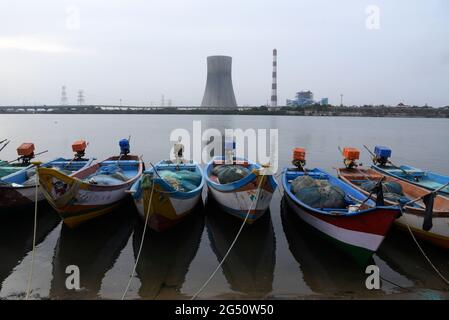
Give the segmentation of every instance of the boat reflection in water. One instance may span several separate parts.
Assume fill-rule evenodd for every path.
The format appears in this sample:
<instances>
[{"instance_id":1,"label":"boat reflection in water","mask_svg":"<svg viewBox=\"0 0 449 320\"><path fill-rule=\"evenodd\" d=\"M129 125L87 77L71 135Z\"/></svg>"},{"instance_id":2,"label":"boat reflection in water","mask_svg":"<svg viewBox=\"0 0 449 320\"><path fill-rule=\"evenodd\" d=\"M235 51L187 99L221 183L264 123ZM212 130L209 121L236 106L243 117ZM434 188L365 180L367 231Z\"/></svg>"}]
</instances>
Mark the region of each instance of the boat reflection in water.
<instances>
[{"instance_id":1,"label":"boat reflection in water","mask_svg":"<svg viewBox=\"0 0 449 320\"><path fill-rule=\"evenodd\" d=\"M243 298L263 298L272 291L273 276L275 263L275 239L273 227L269 210L264 215L257 220L254 224L244 226L240 235L233 248L222 266L222 270L231 289L234 291L244 294ZM206 224L209 238L211 243L212 249L216 255L219 262L223 259L240 228L242 221L220 210L215 200L209 199L206 207L207 209Z\"/></svg>"},{"instance_id":2,"label":"boat reflection in water","mask_svg":"<svg viewBox=\"0 0 449 320\"><path fill-rule=\"evenodd\" d=\"M117 209L109 215L96 220L91 221L75 229L71 229L65 225L62 226L61 233L56 246L53 261L53 278L51 282L50 299L95 299L100 298L99 293L103 279L107 271L111 269L130 238L137 215L130 201ZM70 265L74 265L78 267L80 272L80 290L68 290L65 284L67 277L71 274L66 274L66 267Z\"/></svg>"},{"instance_id":3,"label":"boat reflection in water","mask_svg":"<svg viewBox=\"0 0 449 320\"><path fill-rule=\"evenodd\" d=\"M33 242L34 214L33 209L11 215L6 215L0 219L0 255L1 259L0 266L0 290L4 280L12 273L14 269L26 256L32 250ZM54 212L49 205L39 205L37 220L36 247L57 227L60 222L60 218Z\"/></svg>"},{"instance_id":4,"label":"boat reflection in water","mask_svg":"<svg viewBox=\"0 0 449 320\"><path fill-rule=\"evenodd\" d=\"M281 214L282 224L289 246L291 252L300 265L304 280L311 290L318 294L323 295L330 298L335 297L348 297L355 296L360 297L363 295L371 296L373 291L380 291L378 290L367 290L365 283L367 275L364 268L361 267L322 237L314 230L296 217L294 213L290 210L284 197L281 203ZM367 264L374 264L374 262L370 262Z\"/></svg>"},{"instance_id":5,"label":"boat reflection in water","mask_svg":"<svg viewBox=\"0 0 449 320\"><path fill-rule=\"evenodd\" d=\"M138 264L136 268L136 273L141 283L138 293L142 299L174 299L187 298L181 294L181 289L184 283L190 265L197 253L204 228L204 215L202 202L195 209L186 219L170 229L162 232L158 232L147 228L146 235ZM133 243L134 257L137 257L142 237L144 226L144 222L136 224L133 236Z\"/></svg>"},{"instance_id":6,"label":"boat reflection in water","mask_svg":"<svg viewBox=\"0 0 449 320\"><path fill-rule=\"evenodd\" d=\"M384 260L387 265L396 272L402 275L411 281L415 289L427 289L445 291L447 292L447 286L434 271L423 256L410 234L404 232L397 227L395 227L380 247L378 254L380 258ZM447 256L447 250L440 248L419 239L417 240L426 254L439 271L444 275L449 275L449 266ZM445 299L449 299L449 293L445 295ZM401 287L406 284L400 283Z\"/></svg>"}]
</instances>

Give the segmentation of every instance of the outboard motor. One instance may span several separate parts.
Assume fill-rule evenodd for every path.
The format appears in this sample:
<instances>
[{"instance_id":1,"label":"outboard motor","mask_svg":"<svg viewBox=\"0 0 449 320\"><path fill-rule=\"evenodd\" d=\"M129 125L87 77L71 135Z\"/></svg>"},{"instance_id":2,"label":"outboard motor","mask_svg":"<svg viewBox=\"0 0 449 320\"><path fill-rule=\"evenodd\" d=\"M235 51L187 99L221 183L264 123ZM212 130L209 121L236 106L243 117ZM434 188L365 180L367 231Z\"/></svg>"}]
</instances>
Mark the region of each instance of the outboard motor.
<instances>
[{"instance_id":1,"label":"outboard motor","mask_svg":"<svg viewBox=\"0 0 449 320\"><path fill-rule=\"evenodd\" d=\"M34 143L23 143L17 148L17 152L19 156L18 160L21 161L23 165L29 165L32 158L33 159L35 156L34 152L35 148Z\"/></svg>"},{"instance_id":2,"label":"outboard motor","mask_svg":"<svg viewBox=\"0 0 449 320\"><path fill-rule=\"evenodd\" d=\"M297 148L293 149L293 157L292 164L300 171L304 171L304 168L306 164L306 150L303 148Z\"/></svg>"},{"instance_id":3,"label":"outboard motor","mask_svg":"<svg viewBox=\"0 0 449 320\"><path fill-rule=\"evenodd\" d=\"M385 166L389 161L388 157L389 158L391 157L392 151L390 148L383 146L375 146L373 162L376 165L378 165Z\"/></svg>"},{"instance_id":4,"label":"outboard motor","mask_svg":"<svg viewBox=\"0 0 449 320\"><path fill-rule=\"evenodd\" d=\"M183 153L184 155L184 145L180 142L182 141L182 137L178 137L178 139L177 143L174 144L173 150L176 162L176 164L179 164L184 162Z\"/></svg>"},{"instance_id":5,"label":"outboard motor","mask_svg":"<svg viewBox=\"0 0 449 320\"><path fill-rule=\"evenodd\" d=\"M360 151L356 148L349 147L345 147L342 152L344 159L343 161L346 168L351 169L358 166L357 161L360 157Z\"/></svg>"},{"instance_id":6,"label":"outboard motor","mask_svg":"<svg viewBox=\"0 0 449 320\"><path fill-rule=\"evenodd\" d=\"M72 145L72 151L75 152L74 159L75 161L79 161L84 160L83 158L85 155L85 151L87 147L88 143L84 140L76 140Z\"/></svg>"},{"instance_id":7,"label":"outboard motor","mask_svg":"<svg viewBox=\"0 0 449 320\"><path fill-rule=\"evenodd\" d=\"M122 155L127 156L130 152L130 147L129 140L127 139L122 139L119 141L120 151L120 155Z\"/></svg>"},{"instance_id":8,"label":"outboard motor","mask_svg":"<svg viewBox=\"0 0 449 320\"><path fill-rule=\"evenodd\" d=\"M234 164L235 151L236 145L235 141L231 140L229 141L225 141L225 164Z\"/></svg>"}]
</instances>

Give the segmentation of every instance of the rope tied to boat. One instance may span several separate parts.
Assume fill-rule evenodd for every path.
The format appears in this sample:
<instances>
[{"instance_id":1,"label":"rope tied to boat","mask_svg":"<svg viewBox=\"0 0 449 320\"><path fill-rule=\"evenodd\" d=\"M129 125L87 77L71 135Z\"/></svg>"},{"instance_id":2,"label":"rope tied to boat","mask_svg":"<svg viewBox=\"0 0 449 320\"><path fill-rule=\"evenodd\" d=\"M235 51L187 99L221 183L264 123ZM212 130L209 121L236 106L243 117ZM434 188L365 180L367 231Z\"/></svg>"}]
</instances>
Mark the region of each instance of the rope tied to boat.
<instances>
[{"instance_id":1,"label":"rope tied to boat","mask_svg":"<svg viewBox=\"0 0 449 320\"><path fill-rule=\"evenodd\" d=\"M411 236L420 251L429 264L433 269L436 273L442 280L444 282L449 286L449 282L438 269L432 262L420 245L414 235L408 223L406 225Z\"/></svg>"},{"instance_id":2,"label":"rope tied to boat","mask_svg":"<svg viewBox=\"0 0 449 320\"><path fill-rule=\"evenodd\" d=\"M32 281L34 265L36 246L37 223L38 199L39 179L38 175L38 171L36 169L36 174L35 195L34 221L33 232L33 239L32 252L32 256L31 265L29 273L27 289L25 300L28 300L30 296L31 290Z\"/></svg>"},{"instance_id":3,"label":"rope tied to boat","mask_svg":"<svg viewBox=\"0 0 449 320\"><path fill-rule=\"evenodd\" d=\"M138 252L135 263L132 270L129 280L125 289L125 290L122 295L121 300L124 300L129 289L131 284L132 280L134 277L136 270L140 257L144 242L149 219L149 218L151 214L151 207L154 189L154 183L153 181L152 185L146 213L145 222L141 240Z\"/></svg>"},{"instance_id":4,"label":"rope tied to boat","mask_svg":"<svg viewBox=\"0 0 449 320\"><path fill-rule=\"evenodd\" d=\"M210 276L200 288L191 298L190 300L195 300L198 296L207 286L211 280L212 280L216 273L221 267L225 261L229 254L233 248L245 225L250 213L253 208L253 204L255 203L257 209L257 203L259 199L261 187L265 177L267 176L263 175L262 174L259 184L257 188L257 192L256 196L255 201L251 202L249 209L235 237L223 258L215 269Z\"/></svg>"}]
</instances>

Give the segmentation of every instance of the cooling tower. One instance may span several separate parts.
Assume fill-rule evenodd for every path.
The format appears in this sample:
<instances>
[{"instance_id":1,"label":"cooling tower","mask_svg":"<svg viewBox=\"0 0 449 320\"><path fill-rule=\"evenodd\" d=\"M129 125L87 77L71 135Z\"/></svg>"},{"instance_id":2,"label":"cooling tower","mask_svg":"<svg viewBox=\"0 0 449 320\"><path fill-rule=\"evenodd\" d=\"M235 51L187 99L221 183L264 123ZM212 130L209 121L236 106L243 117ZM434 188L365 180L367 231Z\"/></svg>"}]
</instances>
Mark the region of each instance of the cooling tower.
<instances>
[{"instance_id":1,"label":"cooling tower","mask_svg":"<svg viewBox=\"0 0 449 320\"><path fill-rule=\"evenodd\" d=\"M206 86L201 106L208 107L237 107L237 105L233 89L231 76L232 58L228 56L209 56L207 59L207 79Z\"/></svg>"}]
</instances>

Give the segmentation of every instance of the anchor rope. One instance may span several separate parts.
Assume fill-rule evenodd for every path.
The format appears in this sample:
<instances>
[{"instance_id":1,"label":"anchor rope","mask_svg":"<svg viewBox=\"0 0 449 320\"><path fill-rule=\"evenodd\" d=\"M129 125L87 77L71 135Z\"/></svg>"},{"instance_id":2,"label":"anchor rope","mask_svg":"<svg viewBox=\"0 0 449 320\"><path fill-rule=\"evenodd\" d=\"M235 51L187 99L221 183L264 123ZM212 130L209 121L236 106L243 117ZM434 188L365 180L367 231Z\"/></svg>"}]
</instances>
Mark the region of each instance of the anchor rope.
<instances>
[{"instance_id":1,"label":"anchor rope","mask_svg":"<svg viewBox=\"0 0 449 320\"><path fill-rule=\"evenodd\" d=\"M124 300L135 274L136 268L138 264L143 246L149 218L150 214L152 200L154 189L154 183L153 181L150 196L148 203L144 227L140 244L138 252L135 263L133 267L131 275L126 287L125 290L122 295L121 300Z\"/></svg>"},{"instance_id":2,"label":"anchor rope","mask_svg":"<svg viewBox=\"0 0 449 320\"><path fill-rule=\"evenodd\" d=\"M234 239L231 244L226 253L216 268L209 277L200 288L191 298L190 300L195 300L202 291L206 288L210 281L211 281L226 259L234 246L243 229L244 225L245 225L251 211L254 203L256 203L256 209L257 207L257 203L259 198L261 186L265 176L262 176L259 183L257 190L256 199L252 202L246 215Z\"/></svg>"},{"instance_id":3,"label":"anchor rope","mask_svg":"<svg viewBox=\"0 0 449 320\"><path fill-rule=\"evenodd\" d=\"M35 195L35 203L34 218L33 235L32 256L31 265L29 273L27 289L25 300L28 300L30 296L31 290L32 281L34 265L36 246L37 223L38 199L38 191L39 185L38 172L36 169L36 174Z\"/></svg>"},{"instance_id":4,"label":"anchor rope","mask_svg":"<svg viewBox=\"0 0 449 320\"><path fill-rule=\"evenodd\" d=\"M418 248L429 264L434 270L439 277L448 285L449 285L449 281L445 278L435 265L434 265L430 259L426 254L418 242L413 233L409 225L410 224L406 224L407 227L409 232Z\"/></svg>"}]
</instances>

